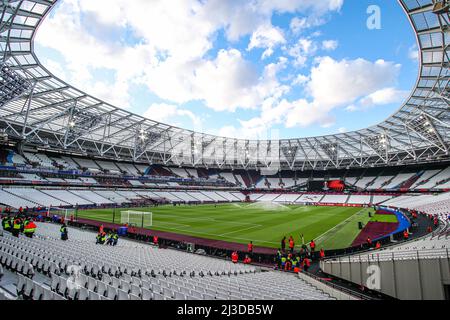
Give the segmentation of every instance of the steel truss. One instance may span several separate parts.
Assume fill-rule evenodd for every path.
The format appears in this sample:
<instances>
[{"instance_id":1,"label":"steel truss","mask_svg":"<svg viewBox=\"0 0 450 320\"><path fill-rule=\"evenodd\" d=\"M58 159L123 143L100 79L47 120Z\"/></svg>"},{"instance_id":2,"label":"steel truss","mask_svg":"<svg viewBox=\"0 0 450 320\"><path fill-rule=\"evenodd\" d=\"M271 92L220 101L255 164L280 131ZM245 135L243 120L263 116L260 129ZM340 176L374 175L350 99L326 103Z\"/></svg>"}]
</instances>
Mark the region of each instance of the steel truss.
<instances>
[{"instance_id":1,"label":"steel truss","mask_svg":"<svg viewBox=\"0 0 450 320\"><path fill-rule=\"evenodd\" d=\"M96 157L145 163L226 168L278 168L296 170L348 168L436 162L449 159L450 120L449 113L450 90L449 85L449 26L450 22L448 11L442 9L436 10L436 3L441 1L428 0L414 1L399 0L416 34L420 53L420 73L416 86L407 100L396 113L380 124L363 130L327 136L295 139L258 141L233 139L194 132L149 120L106 103L75 88L54 76L40 63L33 50L33 41L39 26L58 0L22 0L18 1L3 1L0 5L0 67L8 72L10 78L1 76L8 84L4 90L0 87L0 126L10 137L45 150L68 152Z\"/></svg>"}]
</instances>

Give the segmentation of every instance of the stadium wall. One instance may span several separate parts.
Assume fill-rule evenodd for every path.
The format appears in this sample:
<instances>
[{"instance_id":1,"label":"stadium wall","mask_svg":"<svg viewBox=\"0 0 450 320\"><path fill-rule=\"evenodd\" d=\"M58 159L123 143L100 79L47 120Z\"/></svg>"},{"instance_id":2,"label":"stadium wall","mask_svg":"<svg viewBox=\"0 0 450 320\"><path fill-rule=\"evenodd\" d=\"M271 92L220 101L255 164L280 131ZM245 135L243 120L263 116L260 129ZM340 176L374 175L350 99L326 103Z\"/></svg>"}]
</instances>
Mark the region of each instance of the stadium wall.
<instances>
[{"instance_id":1,"label":"stadium wall","mask_svg":"<svg viewBox=\"0 0 450 320\"><path fill-rule=\"evenodd\" d=\"M367 262L362 261L358 262L351 262L346 258L342 258L336 261L320 261L321 269L326 273L337 277L366 287L401 300L445 300L445 286L450 286L450 258L447 251L447 257L431 259L424 259L411 257L411 260L399 260L393 259L389 261ZM378 270L374 273L373 274L373 270Z\"/></svg>"}]
</instances>

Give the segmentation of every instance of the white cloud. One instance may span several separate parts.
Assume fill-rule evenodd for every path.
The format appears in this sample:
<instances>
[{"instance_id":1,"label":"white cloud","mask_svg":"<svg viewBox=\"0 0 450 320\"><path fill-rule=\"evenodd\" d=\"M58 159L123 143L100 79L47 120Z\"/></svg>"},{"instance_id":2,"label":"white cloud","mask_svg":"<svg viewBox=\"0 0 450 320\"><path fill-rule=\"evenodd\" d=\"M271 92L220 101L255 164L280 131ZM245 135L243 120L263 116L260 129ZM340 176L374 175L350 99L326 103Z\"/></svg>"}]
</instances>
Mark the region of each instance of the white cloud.
<instances>
[{"instance_id":1,"label":"white cloud","mask_svg":"<svg viewBox=\"0 0 450 320\"><path fill-rule=\"evenodd\" d=\"M312 26L309 23L307 18L303 18L295 17L291 20L290 24L290 28L294 34L298 34L302 31Z\"/></svg>"},{"instance_id":2,"label":"white cloud","mask_svg":"<svg viewBox=\"0 0 450 320\"><path fill-rule=\"evenodd\" d=\"M302 74L298 74L292 83L292 85L296 85L300 86L308 82L309 78L309 77Z\"/></svg>"},{"instance_id":3,"label":"white cloud","mask_svg":"<svg viewBox=\"0 0 450 320\"><path fill-rule=\"evenodd\" d=\"M247 50L251 50L255 48L261 48L268 49L264 53L262 57L263 59L268 57L272 55L274 48L281 44L287 43L284 37L283 32L280 28L269 25L262 25L253 33L248 46Z\"/></svg>"},{"instance_id":4,"label":"white cloud","mask_svg":"<svg viewBox=\"0 0 450 320\"><path fill-rule=\"evenodd\" d=\"M322 49L328 51L333 51L337 49L338 45L339 44L337 40L324 40L322 43Z\"/></svg>"},{"instance_id":5,"label":"white cloud","mask_svg":"<svg viewBox=\"0 0 450 320\"><path fill-rule=\"evenodd\" d=\"M311 80L307 87L316 104L325 106L334 107L351 104L357 99L371 94L377 91L393 85L396 81L401 67L401 65L381 60L371 62L364 59L349 60L345 59L340 61L336 61L330 57L317 58L317 64L311 69Z\"/></svg>"},{"instance_id":6,"label":"white cloud","mask_svg":"<svg viewBox=\"0 0 450 320\"><path fill-rule=\"evenodd\" d=\"M318 48L317 44L313 40L306 38L300 38L293 46L286 48L287 54L294 59L293 64L297 67L301 67L305 66L307 60L317 52Z\"/></svg>"},{"instance_id":7,"label":"white cloud","mask_svg":"<svg viewBox=\"0 0 450 320\"><path fill-rule=\"evenodd\" d=\"M143 0L98 0L94 1L80 0L66 0L46 19L38 34L37 43L44 47L56 50L64 57L60 62L67 72L63 74L54 63L52 68L65 80L90 93L99 95L107 101L128 107L130 97L128 92L134 83L146 84L153 93L174 103L197 100L202 100L215 110L234 110L239 107L252 108L278 89L269 89L267 94L262 91L268 88L265 82L274 84L274 80L256 73L245 59L230 49L214 58L207 59L205 55L213 46L218 31L224 29L228 39L235 41L246 35L253 35L248 48L265 48L262 58L270 57L277 46L286 42L282 30L271 25L271 17L276 12L307 12L317 17L340 9L343 0L329 0L317 2L312 0L276 1L257 0L250 2L234 0L227 1L217 0L202 1L196 0L183 0L176 3L160 0L151 1ZM98 71L111 73L108 80L99 80L95 75ZM108 93L106 89L112 83L114 87ZM130 34L134 41L129 42Z\"/></svg>"},{"instance_id":8,"label":"white cloud","mask_svg":"<svg viewBox=\"0 0 450 320\"><path fill-rule=\"evenodd\" d=\"M362 59L337 61L329 57L323 57L316 60L316 65L312 68L310 77L301 76L299 80L304 86L309 95L309 99L300 99L293 101L285 99L267 99L263 105L260 116L246 121L241 121L241 127L238 132L261 133L277 124L282 124L288 128L305 127L315 124L328 128L336 123L332 113L334 109L347 106L347 111L357 111L361 106L361 101L366 104L379 105L396 102L402 94L391 86L396 82L400 66L383 60L373 62Z\"/></svg>"},{"instance_id":9,"label":"white cloud","mask_svg":"<svg viewBox=\"0 0 450 320\"><path fill-rule=\"evenodd\" d=\"M332 51L338 47L337 40L326 40L321 42L311 35L302 37L293 44L288 43L289 36L325 22L327 13L340 10L344 0L258 0L248 1L228 0L182 0L174 4L168 1L128 0L64 0L46 20L39 31L37 42L42 46L56 50L65 57L62 61L52 61L47 66L66 80L87 91L119 106L128 106L132 84L146 85L152 93L169 103L151 105L145 115L163 122L170 122L172 118L189 118L196 126L202 121L190 111L176 105L199 100L212 110L232 112L240 108L258 110L260 115L251 119L239 121L240 127L228 126L221 129L221 134L247 136L262 135L276 125L292 127L316 124L327 127L334 123L332 111L337 108L352 108L356 110L366 106L396 103L404 93L394 89L400 66L383 60L373 62L362 59L337 61L329 57L318 58L308 74L300 74L289 80L292 86L302 86L308 95L302 99L289 100L285 95L291 90L290 86L281 84L277 76L291 62L297 67L303 67L320 49ZM273 55L277 47L283 46L283 52L291 61L283 57L276 63L266 64L261 72L228 42L228 49L219 50L216 56L209 55L220 30L224 30L227 40L234 41L250 36L247 50L264 49L263 59ZM290 23L292 34L270 24L274 12L299 14ZM94 75L107 72L112 74L107 80L100 80ZM125 35L131 35L133 41L124 40Z\"/></svg>"},{"instance_id":10,"label":"white cloud","mask_svg":"<svg viewBox=\"0 0 450 320\"><path fill-rule=\"evenodd\" d=\"M380 105L384 105L394 103L398 103L404 101L409 93L408 91L397 90L396 88L391 87L389 88L385 88L377 91L369 95L361 100L361 104L365 106Z\"/></svg>"},{"instance_id":11,"label":"white cloud","mask_svg":"<svg viewBox=\"0 0 450 320\"><path fill-rule=\"evenodd\" d=\"M243 58L238 49L220 50L215 60L209 61L199 60L193 61L189 64L183 63L178 63L170 58L158 66L147 71L147 77L145 81L156 94L166 100L182 103L198 100L203 101L206 106L216 111L234 111L238 108L255 109L268 97L285 93L289 88L280 84L277 79L277 72L286 65L286 60L282 58L277 64L270 64L265 67L263 74L259 74L254 66Z\"/></svg>"},{"instance_id":12,"label":"white cloud","mask_svg":"<svg viewBox=\"0 0 450 320\"><path fill-rule=\"evenodd\" d=\"M186 119L186 116L192 123L193 127L197 128L202 126L202 119L189 110L181 108L177 106L163 103L153 104L146 111L143 116L154 121L161 122L174 125L178 125L177 122L181 118Z\"/></svg>"},{"instance_id":13,"label":"white cloud","mask_svg":"<svg viewBox=\"0 0 450 320\"><path fill-rule=\"evenodd\" d=\"M408 55L409 59L416 61L420 60L419 59L419 50L416 43L414 45L410 47L408 51Z\"/></svg>"}]
</instances>

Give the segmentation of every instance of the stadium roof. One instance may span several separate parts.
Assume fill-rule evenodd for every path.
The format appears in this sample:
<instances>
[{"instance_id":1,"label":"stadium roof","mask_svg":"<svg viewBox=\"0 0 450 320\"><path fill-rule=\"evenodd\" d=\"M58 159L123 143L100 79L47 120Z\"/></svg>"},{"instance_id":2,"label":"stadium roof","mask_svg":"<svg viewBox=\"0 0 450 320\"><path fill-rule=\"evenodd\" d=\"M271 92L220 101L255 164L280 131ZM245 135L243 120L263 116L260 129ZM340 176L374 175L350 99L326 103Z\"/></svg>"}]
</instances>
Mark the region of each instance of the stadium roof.
<instances>
[{"instance_id":1,"label":"stadium roof","mask_svg":"<svg viewBox=\"0 0 450 320\"><path fill-rule=\"evenodd\" d=\"M449 159L450 122L449 111L449 69L450 19L448 11L438 0L398 0L416 33L420 54L420 73L415 87L407 101L391 116L380 124L358 131L326 136L295 139L261 141L232 139L199 133L153 121L111 105L75 88L54 76L40 63L34 51L33 41L39 26L58 0L11 0L0 3L1 18L0 23L0 125L10 137L43 149L58 150L97 157L126 160L138 162L193 166L202 166L226 168L321 169L380 166L443 161Z\"/></svg>"}]
</instances>

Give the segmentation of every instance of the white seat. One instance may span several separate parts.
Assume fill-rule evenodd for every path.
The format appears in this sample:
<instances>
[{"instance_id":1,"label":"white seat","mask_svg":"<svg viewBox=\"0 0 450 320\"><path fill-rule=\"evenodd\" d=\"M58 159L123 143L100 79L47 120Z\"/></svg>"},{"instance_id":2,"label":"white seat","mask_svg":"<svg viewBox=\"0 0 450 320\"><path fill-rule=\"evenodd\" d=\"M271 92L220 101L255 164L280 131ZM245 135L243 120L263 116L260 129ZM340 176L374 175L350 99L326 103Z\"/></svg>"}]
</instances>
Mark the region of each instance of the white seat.
<instances>
[{"instance_id":1,"label":"white seat","mask_svg":"<svg viewBox=\"0 0 450 320\"><path fill-rule=\"evenodd\" d=\"M130 300L130 298L128 293L120 289L118 289L118 300Z\"/></svg>"},{"instance_id":2,"label":"white seat","mask_svg":"<svg viewBox=\"0 0 450 320\"><path fill-rule=\"evenodd\" d=\"M138 286L133 284L132 286L131 284L131 289L130 293L135 295L139 297L140 295L141 297L141 288Z\"/></svg>"},{"instance_id":3,"label":"white seat","mask_svg":"<svg viewBox=\"0 0 450 320\"><path fill-rule=\"evenodd\" d=\"M106 284L100 281L98 281L97 284L97 293L101 296L106 296L107 288Z\"/></svg>"},{"instance_id":4,"label":"white seat","mask_svg":"<svg viewBox=\"0 0 450 320\"><path fill-rule=\"evenodd\" d=\"M43 296L43 293L44 289L37 283L35 283L33 293L33 300L41 300Z\"/></svg>"},{"instance_id":5,"label":"white seat","mask_svg":"<svg viewBox=\"0 0 450 320\"><path fill-rule=\"evenodd\" d=\"M150 291L146 289L142 289L142 300L152 300L153 298L152 292L150 292Z\"/></svg>"},{"instance_id":6,"label":"white seat","mask_svg":"<svg viewBox=\"0 0 450 320\"><path fill-rule=\"evenodd\" d=\"M23 291L23 295L27 297L32 297L33 290L34 288L34 283L32 279L26 278L25 281L25 286Z\"/></svg>"},{"instance_id":7,"label":"white seat","mask_svg":"<svg viewBox=\"0 0 450 320\"><path fill-rule=\"evenodd\" d=\"M89 300L101 300L99 294L96 293L92 291L89 291Z\"/></svg>"},{"instance_id":8,"label":"white seat","mask_svg":"<svg viewBox=\"0 0 450 320\"><path fill-rule=\"evenodd\" d=\"M117 295L117 289L109 285L107 287L107 295L106 295L109 299L114 300L116 299Z\"/></svg>"},{"instance_id":9,"label":"white seat","mask_svg":"<svg viewBox=\"0 0 450 320\"><path fill-rule=\"evenodd\" d=\"M85 288L81 287L78 295L77 300L88 300L89 298L89 291Z\"/></svg>"}]
</instances>

